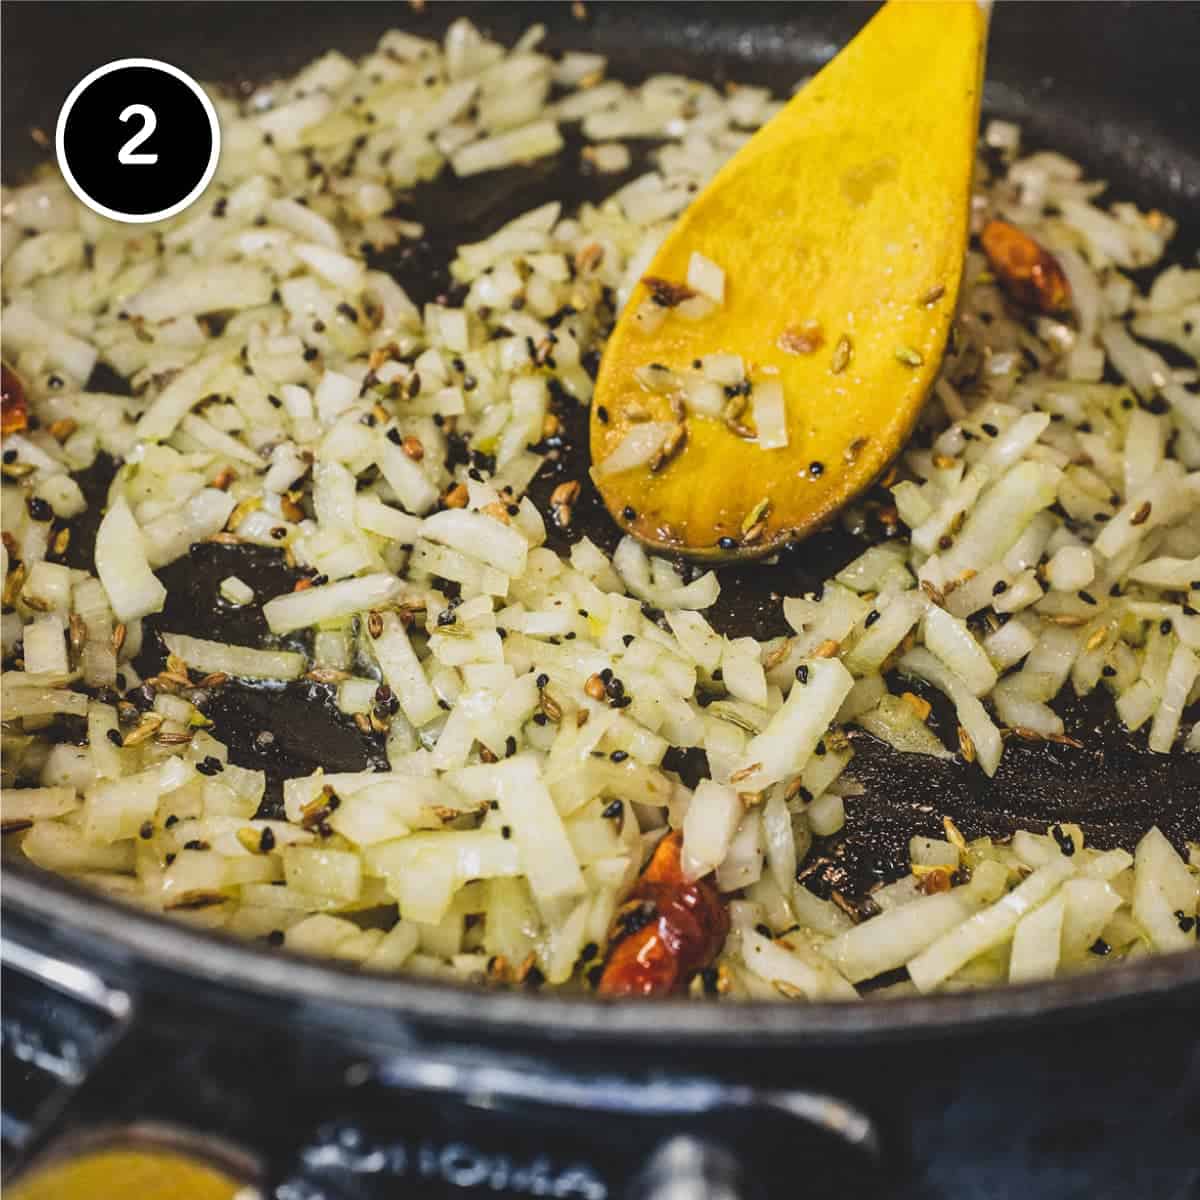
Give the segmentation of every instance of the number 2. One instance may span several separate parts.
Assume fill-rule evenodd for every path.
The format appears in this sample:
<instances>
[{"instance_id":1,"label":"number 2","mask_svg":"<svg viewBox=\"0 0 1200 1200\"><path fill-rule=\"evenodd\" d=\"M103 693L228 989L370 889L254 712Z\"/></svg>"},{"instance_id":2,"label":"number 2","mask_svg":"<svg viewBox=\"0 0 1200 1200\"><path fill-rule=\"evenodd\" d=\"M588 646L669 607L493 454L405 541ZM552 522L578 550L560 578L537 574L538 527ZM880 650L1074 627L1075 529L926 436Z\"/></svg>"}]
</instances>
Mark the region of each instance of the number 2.
<instances>
[{"instance_id":1,"label":"number 2","mask_svg":"<svg viewBox=\"0 0 1200 1200\"><path fill-rule=\"evenodd\" d=\"M147 105L138 103L127 106L119 115L120 122L126 122L136 117L140 117L143 123L140 129L123 145L118 154L118 162L124 165L152 165L158 162L158 153L136 153L137 148L150 138L156 129L157 119L153 110Z\"/></svg>"}]
</instances>

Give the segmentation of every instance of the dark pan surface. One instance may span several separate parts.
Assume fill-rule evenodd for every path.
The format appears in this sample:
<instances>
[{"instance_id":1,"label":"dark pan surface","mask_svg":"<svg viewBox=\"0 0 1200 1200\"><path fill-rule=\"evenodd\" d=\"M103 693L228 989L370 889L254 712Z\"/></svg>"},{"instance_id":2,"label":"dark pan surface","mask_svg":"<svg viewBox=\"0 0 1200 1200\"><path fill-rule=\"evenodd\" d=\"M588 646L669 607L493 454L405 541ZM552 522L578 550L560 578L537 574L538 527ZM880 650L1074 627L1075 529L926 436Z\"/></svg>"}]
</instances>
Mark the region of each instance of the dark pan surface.
<instances>
[{"instance_id":1,"label":"dark pan surface","mask_svg":"<svg viewBox=\"0 0 1200 1200\"><path fill-rule=\"evenodd\" d=\"M463 11L508 41L534 18L549 25L551 47L594 46L610 53L613 73L632 78L663 70L768 83L783 92L826 59L870 15L873 5L593 5L586 25L572 19L568 5L431 5L423 15L395 5L174 4L149 6L119 4L12 4L5 9L6 69L4 85L5 177L10 178L41 156L27 134L35 124L48 129L67 89L85 70L110 57L143 53L169 59L201 76L239 84L295 69L329 45L360 54L390 25L434 32ZM1171 211L1184 226L1174 257L1194 261L1200 234L1200 104L1192 72L1200 38L1200 6L1038 5L1012 0L996 10L985 104L991 114L1020 119L1033 145L1052 145L1085 162L1090 174L1111 180L1112 194ZM848 802L845 834L818 847L810 887L861 896L873 883L905 870L908 839L915 833L940 833L943 814L953 817L968 837L1065 820L1079 821L1093 844L1130 846L1155 821L1177 844L1200 835L1200 758L1154 756L1116 724L1107 695L1061 705L1068 731L1083 747L1010 743L995 779L961 763L898 755L866 734L857 734L853 772L864 794ZM612 192L621 178L590 179L579 171L578 142L536 169L496 173L469 190L451 181L420 187L400 207L427 225L426 239L385 262L419 301L447 289L445 269L455 244L486 236L507 219L550 197L570 203ZM208 711L237 760L270 773L269 804L284 777L310 772L319 762L336 771L384 764L382 747L335 712L322 685L290 685L285 697L262 688L230 686L214 697ZM265 634L260 612L228 609L216 597L216 582L234 570L263 597L290 590L295 577L272 551L204 544L165 571L170 600L152 626L249 643ZM714 620L725 632L763 636L785 631L778 598L810 589L860 550L853 537L831 530L786 553L779 563L726 570ZM579 478L586 486L571 532L612 548L618 535L586 481L586 414L571 406L556 463L548 464L532 490L541 503L562 478ZM163 654L157 638L149 638L138 668L152 670ZM57 44L53 58L16 52L49 38ZM676 758L685 777L704 767L696 755ZM79 529L71 544L81 566L90 540ZM954 740L946 709L935 702L935 723ZM101 497L110 463L90 473Z\"/></svg>"}]
</instances>

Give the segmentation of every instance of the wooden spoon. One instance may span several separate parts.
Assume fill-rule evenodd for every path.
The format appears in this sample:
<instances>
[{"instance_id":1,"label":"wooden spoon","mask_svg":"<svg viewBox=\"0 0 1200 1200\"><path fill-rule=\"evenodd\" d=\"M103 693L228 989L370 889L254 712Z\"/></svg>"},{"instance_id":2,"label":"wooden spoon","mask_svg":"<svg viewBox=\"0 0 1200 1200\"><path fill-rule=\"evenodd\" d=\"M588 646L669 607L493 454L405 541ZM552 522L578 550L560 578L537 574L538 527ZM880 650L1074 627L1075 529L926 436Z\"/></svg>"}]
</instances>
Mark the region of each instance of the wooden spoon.
<instances>
[{"instance_id":1,"label":"wooden spoon","mask_svg":"<svg viewBox=\"0 0 1200 1200\"><path fill-rule=\"evenodd\" d=\"M592 471L608 509L621 526L652 547L709 560L759 557L815 531L877 478L902 447L936 376L955 308L965 252L987 24L986 6L974 0L890 0L854 39L728 162L680 218L626 305L604 353L591 412ZM741 356L750 384L696 390L714 354ZM715 292L695 254L715 264L724 295L719 305L693 294L702 285ZM634 449L657 445L654 455L639 465L614 470ZM781 386L787 445L766 447L782 440L779 422L771 433Z\"/></svg>"}]
</instances>

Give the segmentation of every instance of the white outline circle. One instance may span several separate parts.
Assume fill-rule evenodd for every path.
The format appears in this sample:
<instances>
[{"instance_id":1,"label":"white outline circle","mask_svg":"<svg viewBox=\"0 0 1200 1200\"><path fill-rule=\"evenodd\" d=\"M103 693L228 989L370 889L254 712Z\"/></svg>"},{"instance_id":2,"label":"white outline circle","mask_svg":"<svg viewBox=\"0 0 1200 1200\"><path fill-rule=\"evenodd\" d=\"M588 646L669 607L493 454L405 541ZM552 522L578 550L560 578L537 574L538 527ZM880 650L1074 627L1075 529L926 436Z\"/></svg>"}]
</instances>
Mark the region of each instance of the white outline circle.
<instances>
[{"instance_id":1,"label":"white outline circle","mask_svg":"<svg viewBox=\"0 0 1200 1200\"><path fill-rule=\"evenodd\" d=\"M215 173L221 150L221 135L216 111L210 99L198 82L177 67L161 60L142 57L131 57L111 61L93 70L77 83L66 98L58 117L55 136L56 159L63 178L74 195L93 212L121 223L145 224L164 220L177 214L193 203L207 188ZM85 192L71 171L64 152L65 123L79 96L95 81L113 72L127 67L143 67L162 71L184 83L200 101L207 116L212 136L212 146L208 164L199 182L183 200L157 212L145 214L121 213L97 202Z\"/></svg>"}]
</instances>

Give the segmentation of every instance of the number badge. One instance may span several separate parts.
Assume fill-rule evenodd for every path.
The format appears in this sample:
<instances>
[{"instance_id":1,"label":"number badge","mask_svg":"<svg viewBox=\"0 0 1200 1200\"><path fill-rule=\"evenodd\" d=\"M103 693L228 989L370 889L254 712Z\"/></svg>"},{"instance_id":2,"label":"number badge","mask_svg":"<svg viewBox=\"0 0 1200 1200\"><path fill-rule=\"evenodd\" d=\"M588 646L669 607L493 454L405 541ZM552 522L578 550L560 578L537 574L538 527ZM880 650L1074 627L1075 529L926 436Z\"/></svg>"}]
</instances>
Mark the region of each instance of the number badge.
<instances>
[{"instance_id":1,"label":"number badge","mask_svg":"<svg viewBox=\"0 0 1200 1200\"><path fill-rule=\"evenodd\" d=\"M127 58L107 63L89 73L70 92L59 114L56 132L57 161L67 185L86 206L101 215L124 223L145 223L167 219L189 206L204 192L216 169L220 152L220 129L212 102L197 82L172 64L149 58Z\"/></svg>"}]
</instances>

